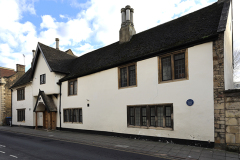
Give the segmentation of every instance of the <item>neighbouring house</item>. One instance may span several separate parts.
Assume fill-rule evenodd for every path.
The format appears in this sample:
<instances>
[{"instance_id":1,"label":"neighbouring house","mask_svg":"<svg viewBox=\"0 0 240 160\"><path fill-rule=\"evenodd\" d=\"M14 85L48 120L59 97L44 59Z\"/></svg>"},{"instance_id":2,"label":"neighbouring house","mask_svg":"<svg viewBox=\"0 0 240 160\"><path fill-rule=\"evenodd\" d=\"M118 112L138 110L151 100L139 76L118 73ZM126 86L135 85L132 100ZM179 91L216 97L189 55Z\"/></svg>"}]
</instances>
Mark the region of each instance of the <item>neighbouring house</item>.
<instances>
[{"instance_id":1,"label":"neighbouring house","mask_svg":"<svg viewBox=\"0 0 240 160\"><path fill-rule=\"evenodd\" d=\"M11 117L11 89L9 89L25 72L25 66L23 65L17 64L16 67L16 71L13 69L8 68L0 67L0 125L6 124L6 120L5 122L6 117Z\"/></svg>"},{"instance_id":2,"label":"neighbouring house","mask_svg":"<svg viewBox=\"0 0 240 160\"><path fill-rule=\"evenodd\" d=\"M136 137L146 137L176 143L181 143L211 147L215 146L224 148L228 143L239 147L237 136L238 130L225 131L225 127L232 123L227 121L224 108L225 104L224 92L233 88L232 39L233 35L232 22L232 3L228 0L222 0L204 8L171 21L139 33L134 30L133 15L134 11L129 5L121 9L122 21L121 28L119 32L119 41L86 54L79 57L74 56L71 50L65 51L59 50L59 39L56 39L56 48L50 47L39 42L33 54L33 59L31 68L11 87L13 100L12 121L13 125L27 126L36 128L41 127L48 129L74 130L121 135Z\"/></svg>"}]
</instances>

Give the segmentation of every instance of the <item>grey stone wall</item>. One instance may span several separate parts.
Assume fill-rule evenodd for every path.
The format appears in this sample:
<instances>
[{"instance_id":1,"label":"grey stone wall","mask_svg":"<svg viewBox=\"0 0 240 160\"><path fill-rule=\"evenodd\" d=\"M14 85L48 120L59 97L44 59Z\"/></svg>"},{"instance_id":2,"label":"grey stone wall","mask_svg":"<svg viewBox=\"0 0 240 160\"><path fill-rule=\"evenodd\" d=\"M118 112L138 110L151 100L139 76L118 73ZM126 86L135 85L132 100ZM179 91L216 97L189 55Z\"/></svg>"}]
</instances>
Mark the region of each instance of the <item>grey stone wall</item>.
<instances>
[{"instance_id":1,"label":"grey stone wall","mask_svg":"<svg viewBox=\"0 0 240 160\"><path fill-rule=\"evenodd\" d=\"M225 149L225 117L224 100L224 96L223 91L225 90L224 85L224 35L222 32L219 36L218 40L214 41L213 44L213 64L214 80L213 78L214 85L214 89L213 87L214 93L214 126L215 134L214 132L215 140L215 147L218 148Z\"/></svg>"},{"instance_id":2,"label":"grey stone wall","mask_svg":"<svg viewBox=\"0 0 240 160\"><path fill-rule=\"evenodd\" d=\"M11 89L9 89L25 72L25 66L21 65L17 65L20 67L17 72L13 75L9 77L4 78L4 79L6 83L1 86L2 92L2 96L1 113L1 117L0 121L3 123L0 123L0 124L5 125L6 123L5 118L7 117L11 117Z\"/></svg>"},{"instance_id":3,"label":"grey stone wall","mask_svg":"<svg viewBox=\"0 0 240 160\"><path fill-rule=\"evenodd\" d=\"M226 149L232 151L240 151L240 90L229 90L224 92L224 96L225 106L224 104L225 112L225 124L226 142Z\"/></svg>"}]
</instances>

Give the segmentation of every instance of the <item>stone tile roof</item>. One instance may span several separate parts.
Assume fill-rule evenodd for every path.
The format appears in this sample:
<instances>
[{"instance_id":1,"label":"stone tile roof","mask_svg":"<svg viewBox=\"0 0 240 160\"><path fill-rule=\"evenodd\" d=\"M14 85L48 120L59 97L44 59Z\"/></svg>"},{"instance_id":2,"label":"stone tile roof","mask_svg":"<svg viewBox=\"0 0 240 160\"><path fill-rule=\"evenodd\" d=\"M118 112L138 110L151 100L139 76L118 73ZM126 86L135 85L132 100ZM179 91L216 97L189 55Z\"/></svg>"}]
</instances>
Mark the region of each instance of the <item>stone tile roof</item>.
<instances>
[{"instance_id":1,"label":"stone tile roof","mask_svg":"<svg viewBox=\"0 0 240 160\"><path fill-rule=\"evenodd\" d=\"M44 91L39 90L39 92L36 103L34 109L34 113L36 110L36 109L40 95L42 97L44 104L48 112L56 112L57 110L57 108L53 101L52 97L50 96L52 95L46 95Z\"/></svg>"},{"instance_id":2,"label":"stone tile roof","mask_svg":"<svg viewBox=\"0 0 240 160\"><path fill-rule=\"evenodd\" d=\"M110 45L91 52L79 57L71 63L72 65L69 74L60 80L65 81L74 78L83 76L97 72L114 67L116 67L122 64L143 59L149 57L153 56L157 54L163 54L172 49L178 49L183 46L188 44L195 43L198 41L203 41L211 38L218 35L218 29L219 23L223 8L223 3L215 3L207 7L179 18L134 35L130 41L126 43L120 44L116 42Z\"/></svg>"},{"instance_id":3,"label":"stone tile roof","mask_svg":"<svg viewBox=\"0 0 240 160\"><path fill-rule=\"evenodd\" d=\"M32 77L31 76L32 72L32 68L30 68L21 78L17 80L18 81L9 88L12 88L17 87L23 85L24 85L29 82L32 81Z\"/></svg>"},{"instance_id":4,"label":"stone tile roof","mask_svg":"<svg viewBox=\"0 0 240 160\"><path fill-rule=\"evenodd\" d=\"M49 66L53 72L68 73L69 73L69 65L73 59L76 59L76 56L68 54L66 52L59 50L56 49L43 44L39 42L38 43L38 44ZM35 67L35 65L32 66ZM37 58L37 55L36 56Z\"/></svg>"},{"instance_id":5,"label":"stone tile roof","mask_svg":"<svg viewBox=\"0 0 240 160\"><path fill-rule=\"evenodd\" d=\"M225 0L226 2L224 4L222 11L221 17L219 22L218 31L219 32L225 31L228 17L228 15L230 7L230 0Z\"/></svg>"},{"instance_id":6,"label":"stone tile roof","mask_svg":"<svg viewBox=\"0 0 240 160\"><path fill-rule=\"evenodd\" d=\"M45 45L41 43L37 43L42 52L52 72L57 72L64 73L67 75L59 81L64 81L98 72L104 70L119 66L119 65L144 59L158 55L167 53L175 50L193 46L199 44L217 39L219 32L225 31L226 25L227 10L229 9L229 0L224 3L215 3L209 6L184 16L137 34L133 36L129 42L120 44L117 42L101 48L79 57L72 56L64 52ZM24 75L23 79L21 79L11 87L19 86L21 84L31 81L30 71L33 77L33 71L35 70L36 64L34 64L32 69ZM33 61L37 62L37 58Z\"/></svg>"}]
</instances>

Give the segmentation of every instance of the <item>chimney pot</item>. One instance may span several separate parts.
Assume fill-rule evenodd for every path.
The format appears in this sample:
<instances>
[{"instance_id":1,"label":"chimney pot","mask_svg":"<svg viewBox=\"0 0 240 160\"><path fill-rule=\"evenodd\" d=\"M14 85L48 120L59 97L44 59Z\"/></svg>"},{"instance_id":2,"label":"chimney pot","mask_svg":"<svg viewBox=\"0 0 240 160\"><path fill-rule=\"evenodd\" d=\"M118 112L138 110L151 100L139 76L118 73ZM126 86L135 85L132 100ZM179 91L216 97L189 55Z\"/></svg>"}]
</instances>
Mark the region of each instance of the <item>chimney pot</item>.
<instances>
[{"instance_id":1,"label":"chimney pot","mask_svg":"<svg viewBox=\"0 0 240 160\"><path fill-rule=\"evenodd\" d=\"M126 7L121 9L122 18L122 22L121 27L119 34L119 43L122 43L130 41L131 37L135 34L136 34L136 33L133 22L133 17L134 9L129 6L131 5L127 5Z\"/></svg>"},{"instance_id":2,"label":"chimney pot","mask_svg":"<svg viewBox=\"0 0 240 160\"><path fill-rule=\"evenodd\" d=\"M59 50L59 38L57 38L55 39L56 43L56 49Z\"/></svg>"},{"instance_id":3,"label":"chimney pot","mask_svg":"<svg viewBox=\"0 0 240 160\"><path fill-rule=\"evenodd\" d=\"M35 56L35 50L32 50L33 55L33 59Z\"/></svg>"}]
</instances>

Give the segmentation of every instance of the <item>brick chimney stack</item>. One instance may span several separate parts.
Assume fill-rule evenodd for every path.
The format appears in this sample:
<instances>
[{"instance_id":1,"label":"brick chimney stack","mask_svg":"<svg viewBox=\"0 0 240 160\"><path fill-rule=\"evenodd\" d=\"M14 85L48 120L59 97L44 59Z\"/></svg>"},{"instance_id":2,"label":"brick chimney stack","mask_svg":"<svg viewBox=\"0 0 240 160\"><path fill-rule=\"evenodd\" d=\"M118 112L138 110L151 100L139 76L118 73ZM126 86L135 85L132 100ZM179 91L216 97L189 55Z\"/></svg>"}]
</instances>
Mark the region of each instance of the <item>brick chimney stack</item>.
<instances>
[{"instance_id":1,"label":"brick chimney stack","mask_svg":"<svg viewBox=\"0 0 240 160\"><path fill-rule=\"evenodd\" d=\"M16 72L25 72L25 65L16 64Z\"/></svg>"},{"instance_id":2,"label":"brick chimney stack","mask_svg":"<svg viewBox=\"0 0 240 160\"><path fill-rule=\"evenodd\" d=\"M126 7L121 9L122 22L120 31L119 32L119 43L122 43L129 42L131 38L135 33L136 35L136 33L133 22L133 17L134 9L132 8L128 5Z\"/></svg>"}]
</instances>

